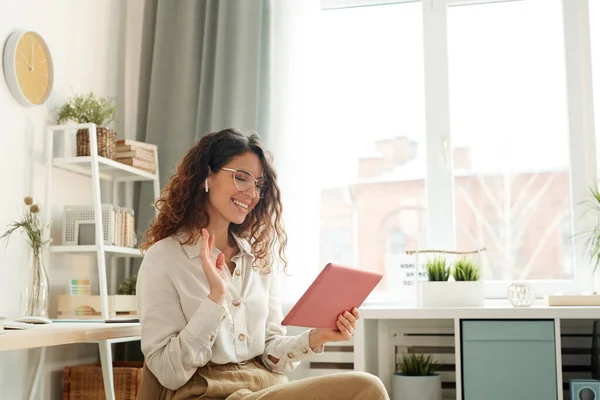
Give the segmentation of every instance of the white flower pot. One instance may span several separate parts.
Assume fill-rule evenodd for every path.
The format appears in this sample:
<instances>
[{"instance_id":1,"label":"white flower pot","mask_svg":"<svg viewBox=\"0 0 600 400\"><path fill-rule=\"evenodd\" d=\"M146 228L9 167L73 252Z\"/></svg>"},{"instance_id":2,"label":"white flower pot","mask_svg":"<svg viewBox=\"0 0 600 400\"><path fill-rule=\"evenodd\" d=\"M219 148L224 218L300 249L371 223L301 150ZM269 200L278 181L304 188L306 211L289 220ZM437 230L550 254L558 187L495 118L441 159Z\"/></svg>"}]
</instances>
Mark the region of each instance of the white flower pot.
<instances>
[{"instance_id":1,"label":"white flower pot","mask_svg":"<svg viewBox=\"0 0 600 400\"><path fill-rule=\"evenodd\" d=\"M425 376L406 376L399 374L394 374L392 378L392 395L391 400L441 400L442 396L441 387L441 379L439 375Z\"/></svg>"},{"instance_id":2,"label":"white flower pot","mask_svg":"<svg viewBox=\"0 0 600 400\"><path fill-rule=\"evenodd\" d=\"M419 282L419 305L423 307L479 307L484 305L484 288L483 281L429 281Z\"/></svg>"}]
</instances>

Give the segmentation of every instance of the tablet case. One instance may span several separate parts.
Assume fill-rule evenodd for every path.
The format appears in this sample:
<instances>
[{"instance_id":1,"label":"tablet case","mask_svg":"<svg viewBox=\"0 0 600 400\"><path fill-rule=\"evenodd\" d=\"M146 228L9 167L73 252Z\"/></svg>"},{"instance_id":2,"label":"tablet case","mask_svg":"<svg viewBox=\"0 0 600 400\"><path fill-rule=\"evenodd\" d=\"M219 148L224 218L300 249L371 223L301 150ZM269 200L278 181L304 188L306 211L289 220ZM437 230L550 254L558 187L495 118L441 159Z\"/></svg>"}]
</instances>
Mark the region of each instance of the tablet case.
<instances>
[{"instance_id":1,"label":"tablet case","mask_svg":"<svg viewBox=\"0 0 600 400\"><path fill-rule=\"evenodd\" d=\"M329 262L282 321L282 325L316 328L325 328L338 329L336 322L338 315L343 312L359 307L382 279L383 273L347 267L335 264Z\"/></svg>"}]
</instances>

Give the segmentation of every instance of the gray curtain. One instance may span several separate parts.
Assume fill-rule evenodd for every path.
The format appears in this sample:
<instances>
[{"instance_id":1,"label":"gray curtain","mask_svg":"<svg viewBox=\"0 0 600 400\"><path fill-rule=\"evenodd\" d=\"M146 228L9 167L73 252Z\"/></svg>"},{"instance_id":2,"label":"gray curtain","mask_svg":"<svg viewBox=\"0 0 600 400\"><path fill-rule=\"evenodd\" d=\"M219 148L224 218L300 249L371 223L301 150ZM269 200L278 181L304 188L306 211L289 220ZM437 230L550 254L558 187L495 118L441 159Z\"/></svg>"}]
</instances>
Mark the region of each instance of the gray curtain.
<instances>
[{"instance_id":1,"label":"gray curtain","mask_svg":"<svg viewBox=\"0 0 600 400\"><path fill-rule=\"evenodd\" d=\"M162 189L175 170L177 163L188 149L204 134L228 127L257 132L265 141L269 134L268 111L271 90L270 83L273 47L272 0L146 0L144 18L139 100L138 129L135 139L158 145L160 180ZM143 183L134 190L134 201L138 231L143 233L154 216L153 210L149 206L155 199L152 183Z\"/></svg>"}]
</instances>

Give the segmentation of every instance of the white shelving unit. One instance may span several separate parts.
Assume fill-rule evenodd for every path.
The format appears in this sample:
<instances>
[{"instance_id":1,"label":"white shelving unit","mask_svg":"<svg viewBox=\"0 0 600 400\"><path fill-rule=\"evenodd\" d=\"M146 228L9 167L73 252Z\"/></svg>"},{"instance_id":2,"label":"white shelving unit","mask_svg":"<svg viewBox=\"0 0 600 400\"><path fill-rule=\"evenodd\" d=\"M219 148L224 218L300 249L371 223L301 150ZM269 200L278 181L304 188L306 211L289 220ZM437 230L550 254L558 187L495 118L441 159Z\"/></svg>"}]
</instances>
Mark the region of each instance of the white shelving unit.
<instances>
[{"instance_id":1,"label":"white shelving unit","mask_svg":"<svg viewBox=\"0 0 600 400\"><path fill-rule=\"evenodd\" d=\"M65 246L60 245L56 246L50 246L50 253L86 253L95 252L99 251L99 246L93 245L69 246ZM138 257L142 256L139 249L135 248L124 247L108 245L104 245L104 251L112 255L123 256Z\"/></svg>"},{"instance_id":2,"label":"white shelving unit","mask_svg":"<svg viewBox=\"0 0 600 400\"><path fill-rule=\"evenodd\" d=\"M131 182L142 181L153 181L154 197L158 198L160 194L160 187L158 171L158 155L155 153L156 173L147 172L98 155L98 147L95 124L71 124L69 125L53 125L46 128L46 143L45 155L46 171L45 210L51 210L52 176L53 169L61 169L77 174L90 177L90 182L92 191L95 223L95 245L70 246L60 245L50 246L50 253L67 253L96 255L102 318L109 319L107 269L107 261L111 260L111 265L114 269L117 257L142 257L140 249L106 245L103 239L101 196L101 181L107 181L112 183L112 204L118 204L119 185ZM75 143L75 134L78 129L87 129L90 133L90 156L78 157L66 157L62 154L56 158L54 154L54 143ZM106 398L110 400L115 400L112 360L111 340L98 340L101 360ZM118 341L139 340L139 336L129 338L122 338ZM57 134L62 134L62 142L54 141ZM36 393L33 387L32 394Z\"/></svg>"}]
</instances>

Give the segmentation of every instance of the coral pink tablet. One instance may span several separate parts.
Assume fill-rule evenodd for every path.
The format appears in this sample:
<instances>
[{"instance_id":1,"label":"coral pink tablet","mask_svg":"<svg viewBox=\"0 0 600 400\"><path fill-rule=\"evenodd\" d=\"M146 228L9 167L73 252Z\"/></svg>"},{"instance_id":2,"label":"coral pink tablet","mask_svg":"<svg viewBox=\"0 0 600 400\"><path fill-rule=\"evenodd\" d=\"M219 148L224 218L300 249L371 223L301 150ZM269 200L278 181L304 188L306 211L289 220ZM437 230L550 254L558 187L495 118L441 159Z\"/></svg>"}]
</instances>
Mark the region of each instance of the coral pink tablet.
<instances>
[{"instance_id":1,"label":"coral pink tablet","mask_svg":"<svg viewBox=\"0 0 600 400\"><path fill-rule=\"evenodd\" d=\"M382 279L383 275L379 272L357 269L329 263L325 267L283 320L281 325L317 328L326 328L337 329L336 320L340 313L359 307Z\"/></svg>"}]
</instances>

